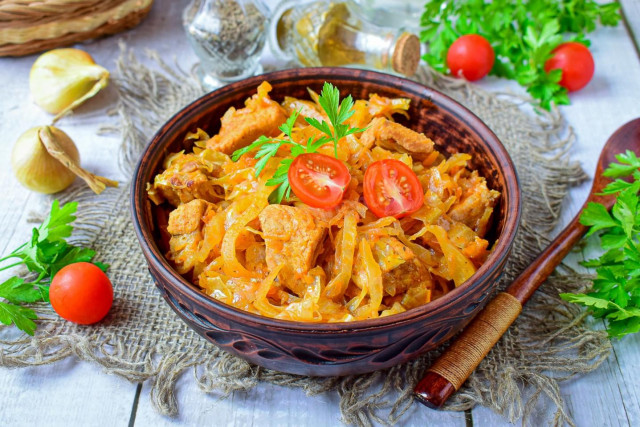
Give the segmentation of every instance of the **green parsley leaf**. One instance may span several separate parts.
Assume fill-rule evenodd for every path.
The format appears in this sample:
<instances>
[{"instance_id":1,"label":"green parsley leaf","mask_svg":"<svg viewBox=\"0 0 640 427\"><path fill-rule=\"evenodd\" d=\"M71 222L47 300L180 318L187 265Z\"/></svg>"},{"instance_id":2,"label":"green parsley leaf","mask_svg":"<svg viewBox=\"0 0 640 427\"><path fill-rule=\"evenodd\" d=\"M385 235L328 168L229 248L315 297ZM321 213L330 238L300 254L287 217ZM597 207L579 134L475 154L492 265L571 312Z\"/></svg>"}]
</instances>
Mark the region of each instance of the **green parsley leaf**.
<instances>
[{"instance_id":1,"label":"green parsley leaf","mask_svg":"<svg viewBox=\"0 0 640 427\"><path fill-rule=\"evenodd\" d=\"M602 247L606 252L597 258L582 262L584 266L596 269L596 277L593 281L593 288L586 294L560 294L564 300L587 307L593 317L605 319L608 332L611 337L619 337L640 331L640 201L638 195L640 188L640 162L634 152L629 151L616 157L619 163L613 163L605 171L606 176L618 178L630 177L632 181L618 179L607 186L604 193L617 196L610 214L603 205L596 203L589 203L582 213L580 219L581 223L591 227L586 236L599 232Z\"/></svg>"},{"instance_id":2,"label":"green parsley leaf","mask_svg":"<svg viewBox=\"0 0 640 427\"><path fill-rule=\"evenodd\" d=\"M269 195L269 203L275 204L279 204L284 200L288 199L291 193L291 189L288 178L288 171L293 161L293 158L282 159L277 169L272 178L267 181L266 185L279 186Z\"/></svg>"},{"instance_id":3,"label":"green parsley leaf","mask_svg":"<svg viewBox=\"0 0 640 427\"><path fill-rule=\"evenodd\" d=\"M291 139L292 137L291 135L296 121L300 113L300 110L296 110L292 112L291 116L287 119L285 123L279 127L280 130Z\"/></svg>"},{"instance_id":4,"label":"green parsley leaf","mask_svg":"<svg viewBox=\"0 0 640 427\"><path fill-rule=\"evenodd\" d=\"M291 189L288 179L288 171L294 158L302 154L316 152L319 148L328 143L333 142L336 159L338 155L337 149L339 141L343 138L352 134L362 132L366 129L354 128L344 123L355 113L353 98L349 95L340 102L340 92L332 83L325 82L320 95L317 99L318 104L322 107L329 120L329 124L324 120L320 121L313 118L305 117L305 121L311 126L326 134L314 139L310 137L305 145L295 142L292 138L293 129L300 114L299 110L294 111L284 124L278 127L286 137L280 139L263 136L248 146L235 151L230 158L234 161L238 161L242 155L257 150L254 158L259 159L255 166L255 175L259 176L264 169L269 159L274 158L283 145L289 146L291 157L281 159L272 178L266 181L266 185L273 185L278 187L269 195L269 202L273 204L282 202L290 197Z\"/></svg>"},{"instance_id":5,"label":"green parsley leaf","mask_svg":"<svg viewBox=\"0 0 640 427\"><path fill-rule=\"evenodd\" d=\"M247 146L237 150L232 153L231 159L235 162L239 160L241 156L249 152L257 149L262 146L266 144L272 143L273 139L267 137L263 135L258 138L258 140Z\"/></svg>"},{"instance_id":6,"label":"green parsley leaf","mask_svg":"<svg viewBox=\"0 0 640 427\"><path fill-rule=\"evenodd\" d=\"M14 324L21 330L32 336L33 336L37 325L32 321L38 317L33 310L21 306L3 302L0 302L0 322L6 325Z\"/></svg>"},{"instance_id":7,"label":"green parsley leaf","mask_svg":"<svg viewBox=\"0 0 640 427\"><path fill-rule=\"evenodd\" d=\"M348 135L364 131L366 129L352 128L343 123L350 118L355 112L353 108L354 103L350 94L340 102L339 91L332 83L325 82L318 101L321 106L327 115L331 124L330 126L326 121L319 122L316 118L305 118L305 121L310 125L323 132L333 141L334 145L335 157L338 157L337 149L339 140Z\"/></svg>"},{"instance_id":8,"label":"green parsley leaf","mask_svg":"<svg viewBox=\"0 0 640 427\"><path fill-rule=\"evenodd\" d=\"M627 176L635 172L637 173L640 168L640 160L632 150L625 151L627 152L616 155L616 159L617 159L619 163L611 163L607 169L603 174L608 177L617 178L624 176Z\"/></svg>"},{"instance_id":9,"label":"green parsley leaf","mask_svg":"<svg viewBox=\"0 0 640 427\"><path fill-rule=\"evenodd\" d=\"M3 298L11 303L16 304L48 301L48 289L47 287L26 282L22 278L12 277L0 285L0 298Z\"/></svg>"},{"instance_id":10,"label":"green parsley leaf","mask_svg":"<svg viewBox=\"0 0 640 427\"><path fill-rule=\"evenodd\" d=\"M0 260L1 262L11 258L17 258L21 261L1 268L1 271L23 263L29 271L38 275L35 281L28 282L18 277L11 277L0 285L0 305L0 322L8 325L13 323L20 329L33 336L36 325L32 320L37 318L35 312L21 305L36 302L49 302L49 284L55 274L62 268L70 264L78 262L91 262L95 255L95 251L67 243L66 238L70 237L73 229L72 222L77 218L73 215L77 209L77 203L73 202L60 206L56 199L52 205L50 213L40 226L33 229L31 239ZM109 267L105 264L94 263L104 271Z\"/></svg>"},{"instance_id":11,"label":"green parsley leaf","mask_svg":"<svg viewBox=\"0 0 640 427\"><path fill-rule=\"evenodd\" d=\"M569 104L568 91L559 85L560 70L547 73L544 69L544 64L550 58L552 50L564 41L574 41L590 45L585 35L595 30L598 22L606 26L616 26L620 20L619 4L615 2L601 4L593 0L541 0L531 1L509 0L431 0L426 2L421 20L421 40L427 44L427 51L423 57L435 70L446 74L448 70L446 59L448 49L455 40L464 34L480 34L490 42L495 52L495 62L490 74L515 80L526 88L528 92L542 108L550 109L553 104Z\"/></svg>"},{"instance_id":12,"label":"green parsley leaf","mask_svg":"<svg viewBox=\"0 0 640 427\"><path fill-rule=\"evenodd\" d=\"M587 237L602 229L605 229L613 227L619 227L620 223L613 218L611 216L607 210L602 204L590 202L580 216L580 223L591 227L586 236Z\"/></svg>"}]
</instances>

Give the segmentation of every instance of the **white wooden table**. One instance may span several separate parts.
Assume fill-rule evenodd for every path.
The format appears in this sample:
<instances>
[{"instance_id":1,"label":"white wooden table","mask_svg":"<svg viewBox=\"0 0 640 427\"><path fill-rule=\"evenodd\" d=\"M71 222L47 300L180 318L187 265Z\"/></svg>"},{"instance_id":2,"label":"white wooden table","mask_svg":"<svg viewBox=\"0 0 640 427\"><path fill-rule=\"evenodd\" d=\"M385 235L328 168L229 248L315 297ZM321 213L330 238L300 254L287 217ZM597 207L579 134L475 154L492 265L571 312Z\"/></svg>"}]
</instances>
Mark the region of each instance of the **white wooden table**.
<instances>
[{"instance_id":1,"label":"white wooden table","mask_svg":"<svg viewBox=\"0 0 640 427\"><path fill-rule=\"evenodd\" d=\"M225 399L201 393L188 373L179 381L177 394L181 414L173 420L155 413L148 396L148 385L136 386L119 377L106 375L96 366L70 358L62 362L48 366L15 370L0 369L0 426L30 425L101 426L194 425L329 426L339 424L340 416L337 395L307 397L301 390L262 385L247 393L236 393ZM591 35L596 71L594 79L585 89L571 95L572 105L562 109L570 124L575 128L577 137L572 154L588 172L593 171L600 149L610 134L621 125L640 115L640 64L638 48L633 42L633 34L640 38L640 1L624 0L626 23L614 28L604 28ZM10 151L15 140L25 129L50 122L50 117L31 102L28 87L28 72L36 56L19 58L0 58L0 189L0 254L5 254L29 237L31 225L26 222L29 211L42 203L42 197L23 189L14 179L9 165ZM579 426L640 425L640 386L636 380L640 367L640 335L614 342L614 353L597 371L562 384L562 390L569 411ZM181 26L181 12L187 1L157 0L150 14L139 27L122 34L82 46L101 64L112 70L118 54L117 40L122 39L142 56L143 48L153 48L171 62L176 55L187 69L197 59L188 47ZM66 121L64 128L78 144L85 167L99 174L124 180L117 168L118 138L95 135L96 128L107 121L106 112L115 102L115 91L107 89ZM432 411L416 403L405 425L506 425L504 419L483 408L477 408L467 414ZM585 198L589 187L588 183L572 190L562 218L562 226L575 214ZM490 89L521 91L515 84L494 79L486 79L481 84ZM573 262L578 261L585 256L573 254Z\"/></svg>"}]
</instances>

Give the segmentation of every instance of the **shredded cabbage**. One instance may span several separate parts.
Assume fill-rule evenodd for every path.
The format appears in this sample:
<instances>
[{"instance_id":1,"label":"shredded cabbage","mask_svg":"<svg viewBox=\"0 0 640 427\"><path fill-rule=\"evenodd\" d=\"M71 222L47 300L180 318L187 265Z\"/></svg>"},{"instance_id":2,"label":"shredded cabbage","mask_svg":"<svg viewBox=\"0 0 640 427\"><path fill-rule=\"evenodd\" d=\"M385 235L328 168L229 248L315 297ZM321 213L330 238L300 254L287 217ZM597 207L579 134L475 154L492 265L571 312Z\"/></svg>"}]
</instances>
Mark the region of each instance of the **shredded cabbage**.
<instances>
[{"instance_id":1,"label":"shredded cabbage","mask_svg":"<svg viewBox=\"0 0 640 427\"><path fill-rule=\"evenodd\" d=\"M254 152L247 153L234 162L228 154L207 148L208 141L220 139L220 134L211 136L201 128L185 135L185 145L192 144L193 150L167 154L162 170L146 188L153 203L172 206L168 221L178 226L163 229L169 240L167 256L178 272L200 287L206 294L227 304L259 315L287 320L310 322L343 322L394 315L424 304L445 294L470 278L490 254L489 243L484 237L499 193L489 189L484 178L469 168L472 157L461 152L446 158L436 150L414 157L409 149L401 153L376 140L362 138L363 132L349 135L338 142L337 157L347 165L352 178L340 205L330 210L312 208L294 198L278 209L267 208L269 194L276 188L265 183L289 151L281 148L266 165L259 179L256 175ZM392 217L377 218L362 201L364 173L372 161L397 158L416 172L424 194L424 206L400 220ZM293 140L301 144L321 134L304 119L328 120L316 93L310 90L310 101L286 96L281 106L269 97L271 86L265 81L245 103L245 108L228 110L222 119L230 129L235 116L251 115L250 126L259 126L261 111L281 109L283 118L295 111L301 112L291 132ZM351 127L368 128L372 120L381 117L391 120L399 114L408 119L409 99L392 99L373 94L367 99L356 99L352 114L346 121ZM207 201L198 209L179 209L196 199ZM325 144L317 152L334 155L333 144ZM279 131L277 126L264 133L274 137Z\"/></svg>"}]
</instances>

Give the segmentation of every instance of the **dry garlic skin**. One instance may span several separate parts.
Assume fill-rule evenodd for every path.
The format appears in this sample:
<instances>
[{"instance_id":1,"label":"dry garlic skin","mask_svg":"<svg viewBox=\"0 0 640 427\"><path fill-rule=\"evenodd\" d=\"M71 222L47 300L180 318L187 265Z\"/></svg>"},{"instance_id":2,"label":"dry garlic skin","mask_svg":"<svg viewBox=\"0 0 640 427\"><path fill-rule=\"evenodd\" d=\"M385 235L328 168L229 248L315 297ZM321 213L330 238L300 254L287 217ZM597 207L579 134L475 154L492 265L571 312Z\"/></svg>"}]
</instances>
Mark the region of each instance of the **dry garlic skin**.
<instances>
[{"instance_id":1,"label":"dry garlic skin","mask_svg":"<svg viewBox=\"0 0 640 427\"><path fill-rule=\"evenodd\" d=\"M41 139L40 132L43 127L39 126L28 130L19 137L12 150L11 163L15 177L23 186L33 191L45 194L57 193L69 187L75 179L76 175L48 152ZM74 143L68 135L60 129L50 126L49 129L52 136L63 150L76 162L80 162L80 155Z\"/></svg>"},{"instance_id":2,"label":"dry garlic skin","mask_svg":"<svg viewBox=\"0 0 640 427\"><path fill-rule=\"evenodd\" d=\"M92 96L107 85L109 73L106 69L96 64L91 56L82 50L71 48L64 48L49 51L43 54L36 60L31 69L29 82L32 96L37 105L52 114L58 114L66 110L73 109Z\"/></svg>"}]
</instances>

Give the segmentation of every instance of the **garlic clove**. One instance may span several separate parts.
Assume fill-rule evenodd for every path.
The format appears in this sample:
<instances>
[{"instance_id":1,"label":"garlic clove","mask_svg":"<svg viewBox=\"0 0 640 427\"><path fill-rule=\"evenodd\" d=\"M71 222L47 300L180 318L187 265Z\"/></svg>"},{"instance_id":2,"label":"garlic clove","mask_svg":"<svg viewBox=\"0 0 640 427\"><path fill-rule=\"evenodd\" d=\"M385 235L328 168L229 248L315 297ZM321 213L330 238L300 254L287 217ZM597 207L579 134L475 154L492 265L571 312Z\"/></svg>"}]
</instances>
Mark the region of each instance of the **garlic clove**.
<instances>
[{"instance_id":1,"label":"garlic clove","mask_svg":"<svg viewBox=\"0 0 640 427\"><path fill-rule=\"evenodd\" d=\"M56 114L53 120L53 124L60 118L96 94L108 84L109 74L108 70L96 64L91 56L82 50L71 48L63 48L49 51L41 55L34 63L31 69L29 81L31 93L36 104L51 114Z\"/></svg>"},{"instance_id":2,"label":"garlic clove","mask_svg":"<svg viewBox=\"0 0 640 427\"><path fill-rule=\"evenodd\" d=\"M52 194L63 190L70 186L77 176L61 163L49 154L38 133L43 128L39 126L28 130L19 137L12 150L11 162L14 173L18 181L28 189L45 194ZM79 153L75 145L68 135L58 128L51 127L50 131L52 135L58 142L60 146L74 162L78 163L80 159Z\"/></svg>"}]
</instances>

